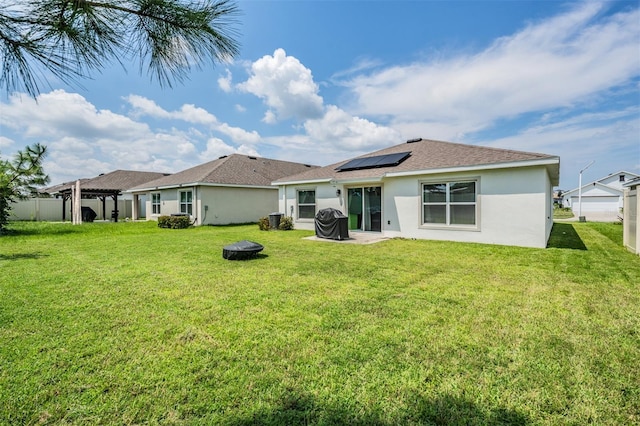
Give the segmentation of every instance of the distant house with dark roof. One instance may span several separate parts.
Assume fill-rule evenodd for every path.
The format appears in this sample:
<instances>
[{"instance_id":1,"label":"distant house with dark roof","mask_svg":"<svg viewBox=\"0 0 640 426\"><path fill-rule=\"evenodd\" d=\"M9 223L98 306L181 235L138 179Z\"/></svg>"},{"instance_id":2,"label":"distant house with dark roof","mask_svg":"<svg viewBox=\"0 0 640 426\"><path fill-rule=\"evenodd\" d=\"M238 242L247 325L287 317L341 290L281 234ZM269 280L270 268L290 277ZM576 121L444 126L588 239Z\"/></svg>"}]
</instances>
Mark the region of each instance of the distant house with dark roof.
<instances>
[{"instance_id":1,"label":"distant house with dark roof","mask_svg":"<svg viewBox=\"0 0 640 426\"><path fill-rule=\"evenodd\" d=\"M559 156L421 139L416 139L352 159L275 180L273 184L279 187L279 210L294 218L296 228L313 230L315 213L324 208L340 209L348 218L349 232L375 232L387 237L397 237L486 243L533 247L546 247L553 223L553 188L559 181Z\"/></svg>"},{"instance_id":2,"label":"distant house with dark roof","mask_svg":"<svg viewBox=\"0 0 640 426\"><path fill-rule=\"evenodd\" d=\"M271 183L286 176L314 169L315 166L246 155L232 154L159 179L154 180L130 189L129 192L133 194L135 207L139 197L146 196L146 219L156 219L161 215L188 214L196 225L210 224L214 225L255 222L262 217L278 210L278 190ZM133 219L139 219L139 213L134 210Z\"/></svg>"}]
</instances>

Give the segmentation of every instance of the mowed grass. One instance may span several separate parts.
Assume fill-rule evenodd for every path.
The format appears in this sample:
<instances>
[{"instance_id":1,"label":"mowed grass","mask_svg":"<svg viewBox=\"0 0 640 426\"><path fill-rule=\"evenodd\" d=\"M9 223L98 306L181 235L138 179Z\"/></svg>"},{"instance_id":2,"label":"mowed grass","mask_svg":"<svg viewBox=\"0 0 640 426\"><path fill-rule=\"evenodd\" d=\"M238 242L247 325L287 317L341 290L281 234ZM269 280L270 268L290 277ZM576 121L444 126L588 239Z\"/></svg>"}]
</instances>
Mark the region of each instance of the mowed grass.
<instances>
[{"instance_id":1,"label":"mowed grass","mask_svg":"<svg viewBox=\"0 0 640 426\"><path fill-rule=\"evenodd\" d=\"M255 225L166 230L149 223L56 224L15 223L11 235L0 237L0 424L209 424L232 425L271 424L439 425L528 424L615 425L640 423L640 259L621 247L622 227L614 224L556 223L548 249L539 249L396 239L365 246L302 240L310 231L262 232ZM224 261L221 247L245 238L265 245L262 255L250 261Z\"/></svg>"}]
</instances>

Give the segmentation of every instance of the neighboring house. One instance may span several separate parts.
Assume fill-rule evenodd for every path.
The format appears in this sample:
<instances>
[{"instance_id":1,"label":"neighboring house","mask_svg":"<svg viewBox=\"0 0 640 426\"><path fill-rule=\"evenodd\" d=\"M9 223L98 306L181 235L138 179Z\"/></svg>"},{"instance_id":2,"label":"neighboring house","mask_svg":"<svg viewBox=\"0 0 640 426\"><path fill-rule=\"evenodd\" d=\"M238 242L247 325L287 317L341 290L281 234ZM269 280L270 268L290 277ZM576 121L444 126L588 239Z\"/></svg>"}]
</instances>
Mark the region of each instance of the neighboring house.
<instances>
[{"instance_id":1,"label":"neighboring house","mask_svg":"<svg viewBox=\"0 0 640 426\"><path fill-rule=\"evenodd\" d=\"M117 170L92 178L79 178L82 197L81 203L83 207L89 207L95 211L97 215L96 220L105 220L130 217L132 210L132 198L130 194L123 194L125 190L151 180L167 175L166 173L148 172L125 170ZM38 220L59 221L70 220L72 211L71 188L77 181L72 181L52 186L39 190L40 193L50 195L56 198L31 198L27 200L20 200L12 206L13 218L20 220Z\"/></svg>"},{"instance_id":2,"label":"neighboring house","mask_svg":"<svg viewBox=\"0 0 640 426\"><path fill-rule=\"evenodd\" d=\"M314 215L322 208L340 209L348 218L349 232L367 231L380 233L386 237L396 237L473 242L545 248L553 223L553 188L559 181L559 157L549 155L421 139L415 139L350 160L280 179L273 183L279 187L280 211L294 217L296 228L314 230Z\"/></svg>"},{"instance_id":3,"label":"neighboring house","mask_svg":"<svg viewBox=\"0 0 640 426\"><path fill-rule=\"evenodd\" d=\"M227 156L223 156L215 160L132 188L129 192L133 194L134 206L138 204L135 200L146 195L147 218L156 220L160 215L188 214L196 225L208 224L213 225L255 222L260 218L278 210L278 189L271 185L273 181L289 175L296 174L316 168L305 164L237 154ZM133 211L133 219L139 218L138 211Z\"/></svg>"},{"instance_id":4,"label":"neighboring house","mask_svg":"<svg viewBox=\"0 0 640 426\"><path fill-rule=\"evenodd\" d=\"M640 255L640 215L638 214L640 211L640 177L639 177L632 180L624 185L623 236L623 245L633 253Z\"/></svg>"},{"instance_id":5,"label":"neighboring house","mask_svg":"<svg viewBox=\"0 0 640 426\"><path fill-rule=\"evenodd\" d=\"M581 195L578 187L564 193L562 202L564 207L570 207L576 216L580 215L587 217L591 220L598 220L613 221L617 219L623 206L623 188L625 183L639 177L639 175L625 171L619 171L619 172L611 174L582 186Z\"/></svg>"}]
</instances>

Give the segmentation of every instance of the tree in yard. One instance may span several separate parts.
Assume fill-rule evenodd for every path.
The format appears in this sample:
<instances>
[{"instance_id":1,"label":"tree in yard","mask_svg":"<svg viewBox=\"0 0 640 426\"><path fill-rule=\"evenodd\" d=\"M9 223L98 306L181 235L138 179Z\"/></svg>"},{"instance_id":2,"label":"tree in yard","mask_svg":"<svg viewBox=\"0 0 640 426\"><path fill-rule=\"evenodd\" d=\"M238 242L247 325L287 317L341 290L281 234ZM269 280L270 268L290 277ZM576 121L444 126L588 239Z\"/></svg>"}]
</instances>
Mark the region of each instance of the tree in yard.
<instances>
[{"instance_id":1,"label":"tree in yard","mask_svg":"<svg viewBox=\"0 0 640 426\"><path fill-rule=\"evenodd\" d=\"M0 235L4 230L8 220L10 208L10 203L23 199L36 192L36 186L40 186L46 184L49 180L42 167L42 161L46 154L46 147L37 143L33 145L25 147L24 150L18 152L12 161L0 159Z\"/></svg>"},{"instance_id":2,"label":"tree in yard","mask_svg":"<svg viewBox=\"0 0 640 426\"><path fill-rule=\"evenodd\" d=\"M238 9L233 0L34 0L28 1L0 0L0 86L4 91L24 90L33 97L39 95L41 85L50 75L68 83L76 83L112 61L122 64L124 60L138 58L141 72L145 67L147 73L162 86L171 87L174 82L182 82L192 68L200 68L206 60L213 64L231 59L239 53L233 25Z\"/></svg>"}]
</instances>

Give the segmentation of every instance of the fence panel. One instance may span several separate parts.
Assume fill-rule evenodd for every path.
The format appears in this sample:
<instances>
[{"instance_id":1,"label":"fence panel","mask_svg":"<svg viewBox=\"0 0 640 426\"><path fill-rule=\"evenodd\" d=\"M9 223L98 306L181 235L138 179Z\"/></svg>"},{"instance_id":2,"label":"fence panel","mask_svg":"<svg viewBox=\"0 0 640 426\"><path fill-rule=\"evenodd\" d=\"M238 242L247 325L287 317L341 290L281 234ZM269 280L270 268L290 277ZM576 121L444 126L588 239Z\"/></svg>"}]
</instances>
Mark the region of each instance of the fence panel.
<instances>
[{"instance_id":1,"label":"fence panel","mask_svg":"<svg viewBox=\"0 0 640 426\"><path fill-rule=\"evenodd\" d=\"M40 221L63 221L62 209L63 203L61 198L31 198L26 200L20 200L11 205L9 220ZM105 200L105 214L103 217L103 210L102 201L97 199L83 199L81 205L84 207L90 207L97 213L96 220L111 220L112 209L114 211L114 201L110 199ZM132 200L118 199L119 220L124 220L132 216ZM65 202L65 220L71 221L71 201Z\"/></svg>"}]
</instances>

